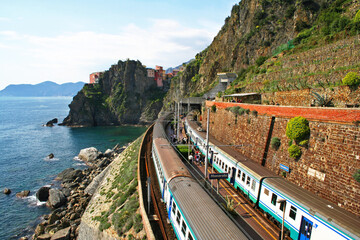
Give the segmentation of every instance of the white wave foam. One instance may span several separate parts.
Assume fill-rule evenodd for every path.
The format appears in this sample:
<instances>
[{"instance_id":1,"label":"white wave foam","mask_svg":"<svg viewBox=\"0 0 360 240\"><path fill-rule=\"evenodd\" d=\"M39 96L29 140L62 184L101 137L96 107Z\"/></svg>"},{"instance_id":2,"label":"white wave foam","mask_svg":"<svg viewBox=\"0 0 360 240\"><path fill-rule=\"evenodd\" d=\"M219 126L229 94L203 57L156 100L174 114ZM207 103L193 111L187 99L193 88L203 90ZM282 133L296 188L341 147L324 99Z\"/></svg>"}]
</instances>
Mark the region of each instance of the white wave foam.
<instances>
[{"instance_id":1,"label":"white wave foam","mask_svg":"<svg viewBox=\"0 0 360 240\"><path fill-rule=\"evenodd\" d=\"M44 159L43 157L43 160L48 162L59 161L60 159L59 158L55 158L55 157L50 159L49 157L45 157Z\"/></svg>"},{"instance_id":2,"label":"white wave foam","mask_svg":"<svg viewBox=\"0 0 360 240\"><path fill-rule=\"evenodd\" d=\"M84 163L76 163L73 165L78 166L88 166Z\"/></svg>"},{"instance_id":3,"label":"white wave foam","mask_svg":"<svg viewBox=\"0 0 360 240\"><path fill-rule=\"evenodd\" d=\"M82 163L82 160L77 156L76 156L72 159L76 161L81 161Z\"/></svg>"},{"instance_id":4,"label":"white wave foam","mask_svg":"<svg viewBox=\"0 0 360 240\"><path fill-rule=\"evenodd\" d=\"M46 202L42 202L37 199L35 195L32 195L25 198L28 202L30 207L31 206L34 207L38 206L42 206L42 205L46 204Z\"/></svg>"}]
</instances>

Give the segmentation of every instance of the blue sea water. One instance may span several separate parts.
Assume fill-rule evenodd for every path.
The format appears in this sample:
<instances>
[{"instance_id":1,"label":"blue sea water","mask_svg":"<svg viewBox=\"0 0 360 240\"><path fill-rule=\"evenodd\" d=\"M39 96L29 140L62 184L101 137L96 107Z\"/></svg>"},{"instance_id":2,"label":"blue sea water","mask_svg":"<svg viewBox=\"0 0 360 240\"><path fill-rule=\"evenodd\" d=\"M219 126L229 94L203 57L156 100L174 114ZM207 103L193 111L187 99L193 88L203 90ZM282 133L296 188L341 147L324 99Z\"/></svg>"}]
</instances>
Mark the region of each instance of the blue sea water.
<instances>
[{"instance_id":1,"label":"blue sea water","mask_svg":"<svg viewBox=\"0 0 360 240\"><path fill-rule=\"evenodd\" d=\"M69 110L68 105L72 99L68 97L50 98L7 98L1 97L0 102L0 220L0 239L17 239L21 236L29 234L42 215L51 212L46 206L36 201L35 195L37 190L42 186L54 183L55 176L63 170L70 167L79 168L85 168L82 163L74 159L82 149L92 146L103 152L108 148L112 148L117 144L124 145L134 140L145 131L146 127L104 127L82 128L72 128L61 126L47 127L41 126L53 118L58 118L60 122L65 118ZM30 197L22 199L17 198L14 194L24 190L31 190ZM9 196L2 193L5 187L10 188L12 192ZM50 161L46 158L51 152L56 157Z\"/></svg>"}]
</instances>

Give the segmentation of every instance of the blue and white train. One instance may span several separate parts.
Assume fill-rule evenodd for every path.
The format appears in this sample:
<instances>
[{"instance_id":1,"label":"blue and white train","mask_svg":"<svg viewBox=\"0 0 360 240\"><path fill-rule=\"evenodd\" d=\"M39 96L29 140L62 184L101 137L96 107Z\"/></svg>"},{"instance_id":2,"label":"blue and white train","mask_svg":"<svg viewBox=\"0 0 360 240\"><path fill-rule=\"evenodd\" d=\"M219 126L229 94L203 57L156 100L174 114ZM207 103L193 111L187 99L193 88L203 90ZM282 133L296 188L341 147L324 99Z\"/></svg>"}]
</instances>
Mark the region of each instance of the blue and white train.
<instances>
[{"instance_id":1,"label":"blue and white train","mask_svg":"<svg viewBox=\"0 0 360 240\"><path fill-rule=\"evenodd\" d=\"M215 139L210 138L208 160L215 170L220 173L228 172L229 176L228 180L238 191L244 195L252 202L254 207L260 208L267 216L271 220L280 225L283 217L283 211L285 211L284 224L288 235L293 239L307 240L312 239L340 240L341 239L360 239L360 219L356 215L352 214L304 189L274 174L267 169L241 155L230 147L221 146L222 144ZM185 120L185 128L191 140L201 151L205 156L206 146L206 136L204 132L197 131L199 127L193 119L193 117L190 113Z\"/></svg>"},{"instance_id":2,"label":"blue and white train","mask_svg":"<svg viewBox=\"0 0 360 240\"><path fill-rule=\"evenodd\" d=\"M161 190L162 198L166 205L169 219L173 227L177 238L181 240L208 239L212 239L216 240L223 239L249 239L250 237L236 226L223 211L192 177L186 167L177 154L169 142L165 132L165 127L170 122L163 117L158 119L155 124L153 131L152 156L157 175L157 179Z\"/></svg>"}]
</instances>

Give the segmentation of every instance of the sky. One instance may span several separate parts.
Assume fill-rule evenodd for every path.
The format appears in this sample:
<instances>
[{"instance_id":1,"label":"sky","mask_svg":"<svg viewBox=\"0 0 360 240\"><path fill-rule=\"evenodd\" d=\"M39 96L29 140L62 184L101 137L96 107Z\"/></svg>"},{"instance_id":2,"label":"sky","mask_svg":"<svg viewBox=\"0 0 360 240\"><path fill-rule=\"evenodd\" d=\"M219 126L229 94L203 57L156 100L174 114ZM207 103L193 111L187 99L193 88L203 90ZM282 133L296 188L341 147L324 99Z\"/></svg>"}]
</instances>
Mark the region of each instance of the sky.
<instances>
[{"instance_id":1,"label":"sky","mask_svg":"<svg viewBox=\"0 0 360 240\"><path fill-rule=\"evenodd\" d=\"M210 44L223 25L226 17L230 15L232 6L239 2L232 0L136 0L7 0L0 0L0 90L11 84L35 84L46 81L52 81L60 84L67 82L89 81L89 74L93 72L108 70L111 65L126 59L138 60L148 67L154 68L158 65L168 68L177 66L191 59Z\"/></svg>"}]
</instances>

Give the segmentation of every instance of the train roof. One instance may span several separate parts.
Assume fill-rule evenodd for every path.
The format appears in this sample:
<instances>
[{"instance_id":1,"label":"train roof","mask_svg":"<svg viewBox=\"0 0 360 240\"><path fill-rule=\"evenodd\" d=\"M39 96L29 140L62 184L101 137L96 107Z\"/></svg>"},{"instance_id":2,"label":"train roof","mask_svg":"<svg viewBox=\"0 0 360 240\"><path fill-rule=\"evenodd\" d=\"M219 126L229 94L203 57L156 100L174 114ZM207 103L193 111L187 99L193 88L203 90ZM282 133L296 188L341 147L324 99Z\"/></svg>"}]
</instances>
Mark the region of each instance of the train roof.
<instances>
[{"instance_id":1,"label":"train roof","mask_svg":"<svg viewBox=\"0 0 360 240\"><path fill-rule=\"evenodd\" d=\"M355 234L355 236L360 237L360 218L354 214L350 213L347 211L328 201L284 179L280 178L265 178L264 183L275 189L283 194L285 194L287 198L291 199L296 202L308 211L311 215L315 215L332 225L334 224L342 228L345 232Z\"/></svg>"},{"instance_id":2,"label":"train roof","mask_svg":"<svg viewBox=\"0 0 360 240\"><path fill-rule=\"evenodd\" d=\"M229 158L232 159L246 167L248 171L251 171L253 175L260 179L264 177L280 177L266 168L246 157L237 151L232 148L234 147L228 146L222 146L225 144L217 140L211 135L209 137L209 143L210 147L220 151ZM198 125L196 121L192 120L190 115L190 117L186 119L188 123L193 130L204 139L206 139L206 132L199 132L197 129Z\"/></svg>"},{"instance_id":3,"label":"train roof","mask_svg":"<svg viewBox=\"0 0 360 240\"><path fill-rule=\"evenodd\" d=\"M215 202L201 187L194 179L179 177L181 178L176 178L169 183L169 187L180 209L182 209L182 213L190 226L197 239L212 239L216 240L221 239L235 239L239 240L248 238L231 220Z\"/></svg>"},{"instance_id":4,"label":"train roof","mask_svg":"<svg viewBox=\"0 0 360 240\"><path fill-rule=\"evenodd\" d=\"M157 149L157 154L159 155L159 159L163 168L163 170L166 180L169 181L174 177L183 176L191 177L190 173L173 148L167 140L168 139L159 138L155 138L157 139L153 139L154 144L156 149Z\"/></svg>"}]
</instances>

